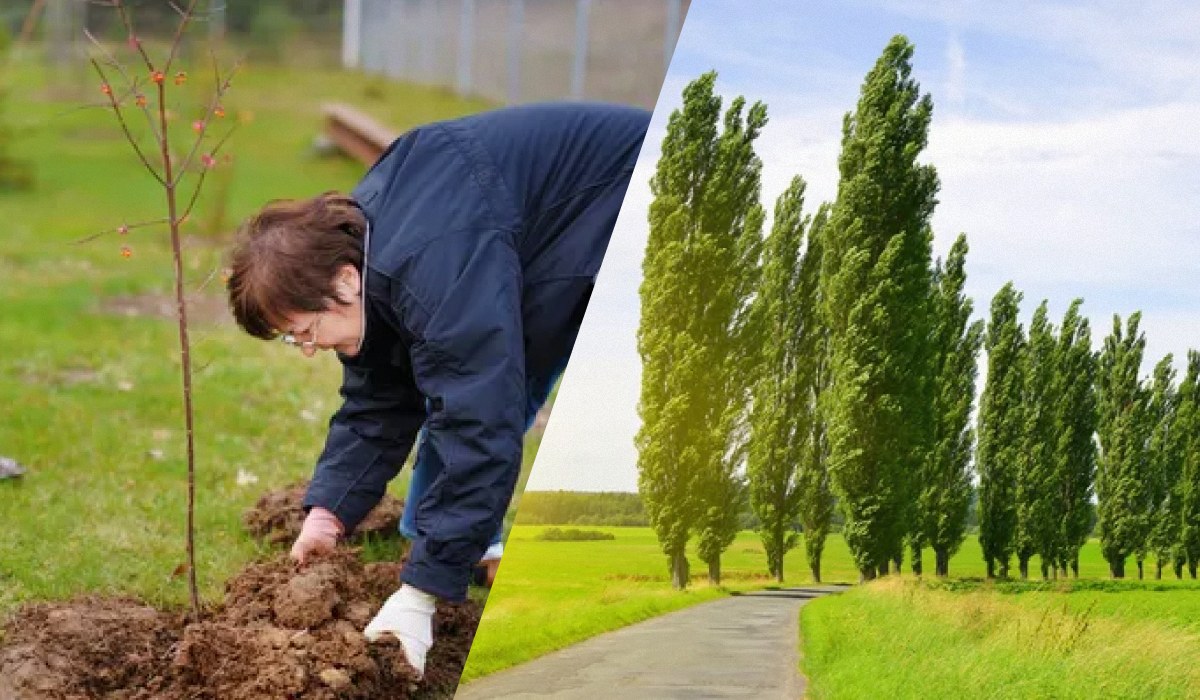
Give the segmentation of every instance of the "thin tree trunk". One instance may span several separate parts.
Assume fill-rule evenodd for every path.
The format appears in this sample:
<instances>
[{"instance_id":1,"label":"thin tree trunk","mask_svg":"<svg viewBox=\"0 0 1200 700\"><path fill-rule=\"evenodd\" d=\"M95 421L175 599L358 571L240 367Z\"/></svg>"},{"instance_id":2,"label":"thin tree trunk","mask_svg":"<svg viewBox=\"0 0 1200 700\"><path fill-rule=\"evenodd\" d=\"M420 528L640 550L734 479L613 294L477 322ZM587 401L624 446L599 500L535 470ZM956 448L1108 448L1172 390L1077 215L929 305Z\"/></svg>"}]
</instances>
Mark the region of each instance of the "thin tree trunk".
<instances>
[{"instance_id":1,"label":"thin tree trunk","mask_svg":"<svg viewBox=\"0 0 1200 700\"><path fill-rule=\"evenodd\" d=\"M708 579L711 584L720 586L721 570L720 557L718 556L708 563Z\"/></svg>"},{"instance_id":2,"label":"thin tree trunk","mask_svg":"<svg viewBox=\"0 0 1200 700\"><path fill-rule=\"evenodd\" d=\"M948 559L945 550L940 550L935 548L935 576L940 577L944 577L948 576Z\"/></svg>"},{"instance_id":3,"label":"thin tree trunk","mask_svg":"<svg viewBox=\"0 0 1200 700\"><path fill-rule=\"evenodd\" d=\"M1163 566L1163 562L1159 559L1156 563L1156 580L1161 580L1162 578Z\"/></svg>"},{"instance_id":4,"label":"thin tree trunk","mask_svg":"<svg viewBox=\"0 0 1200 700\"><path fill-rule=\"evenodd\" d=\"M1144 561L1139 559L1137 562L1138 572L1138 580L1144 580Z\"/></svg>"},{"instance_id":5,"label":"thin tree trunk","mask_svg":"<svg viewBox=\"0 0 1200 700\"><path fill-rule=\"evenodd\" d=\"M1028 569L1029 557L1023 557L1019 559L1019 569L1022 580L1028 580Z\"/></svg>"},{"instance_id":6,"label":"thin tree trunk","mask_svg":"<svg viewBox=\"0 0 1200 700\"><path fill-rule=\"evenodd\" d=\"M923 548L915 546L911 548L911 568L914 575L920 578L923 574Z\"/></svg>"},{"instance_id":7,"label":"thin tree trunk","mask_svg":"<svg viewBox=\"0 0 1200 700\"><path fill-rule=\"evenodd\" d=\"M1196 580L1197 576L1197 562L1193 560L1188 562L1188 570L1191 578Z\"/></svg>"},{"instance_id":8,"label":"thin tree trunk","mask_svg":"<svg viewBox=\"0 0 1200 700\"><path fill-rule=\"evenodd\" d=\"M821 565L820 558L818 557L810 560L810 567L813 579L815 583L821 583Z\"/></svg>"},{"instance_id":9,"label":"thin tree trunk","mask_svg":"<svg viewBox=\"0 0 1200 700\"><path fill-rule=\"evenodd\" d=\"M683 552L672 555L670 569L671 567L672 587L677 590L682 590L686 588L689 581L688 560Z\"/></svg>"},{"instance_id":10,"label":"thin tree trunk","mask_svg":"<svg viewBox=\"0 0 1200 700\"><path fill-rule=\"evenodd\" d=\"M1125 575L1124 568L1124 560L1118 560L1110 563L1110 573L1112 578L1117 579L1123 579Z\"/></svg>"},{"instance_id":11,"label":"thin tree trunk","mask_svg":"<svg viewBox=\"0 0 1200 700\"><path fill-rule=\"evenodd\" d=\"M994 559L990 557L986 559L986 567L987 571L986 576L988 580L995 579L995 563Z\"/></svg>"},{"instance_id":12,"label":"thin tree trunk","mask_svg":"<svg viewBox=\"0 0 1200 700\"><path fill-rule=\"evenodd\" d=\"M1000 576L1003 580L1009 578L1009 561L1007 560L1001 561Z\"/></svg>"},{"instance_id":13,"label":"thin tree trunk","mask_svg":"<svg viewBox=\"0 0 1200 700\"><path fill-rule=\"evenodd\" d=\"M1044 559L1041 563L1041 573L1043 580L1050 580L1050 575L1049 566Z\"/></svg>"}]
</instances>

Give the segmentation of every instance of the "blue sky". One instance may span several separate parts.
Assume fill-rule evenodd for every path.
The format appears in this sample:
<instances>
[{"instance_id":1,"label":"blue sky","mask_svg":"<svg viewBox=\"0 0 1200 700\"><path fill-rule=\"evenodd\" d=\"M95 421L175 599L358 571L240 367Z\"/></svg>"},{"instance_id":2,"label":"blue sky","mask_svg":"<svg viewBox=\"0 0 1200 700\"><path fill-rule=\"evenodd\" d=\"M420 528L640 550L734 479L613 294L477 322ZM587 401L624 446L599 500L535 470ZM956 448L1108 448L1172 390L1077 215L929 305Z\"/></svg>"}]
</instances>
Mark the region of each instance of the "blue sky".
<instances>
[{"instance_id":1,"label":"blue sky","mask_svg":"<svg viewBox=\"0 0 1200 700\"><path fill-rule=\"evenodd\" d=\"M1200 6L1188 1L1044 3L856 0L836 3L697 0L690 9L639 164L529 484L529 489L635 490L640 364L635 345L650 179L669 112L679 106L682 87L708 69L719 72L718 91L728 100L737 95L767 103L771 120L757 146L763 162L763 202L769 209L795 173L809 181L807 210L835 197L842 116L855 105L862 80L892 35L903 33L915 44L914 75L935 104L929 147L922 159L937 167L942 185L934 221L936 255L944 255L959 232L966 232L971 246L968 289L981 318L998 288L1011 279L1024 294L1023 315L1026 323L1040 300L1049 299L1051 316L1059 320L1073 297L1084 297L1096 347L1111 327L1113 314L1141 310L1148 342L1145 374L1167 352L1175 353L1177 368L1188 347L1200 347Z\"/></svg>"}]
</instances>

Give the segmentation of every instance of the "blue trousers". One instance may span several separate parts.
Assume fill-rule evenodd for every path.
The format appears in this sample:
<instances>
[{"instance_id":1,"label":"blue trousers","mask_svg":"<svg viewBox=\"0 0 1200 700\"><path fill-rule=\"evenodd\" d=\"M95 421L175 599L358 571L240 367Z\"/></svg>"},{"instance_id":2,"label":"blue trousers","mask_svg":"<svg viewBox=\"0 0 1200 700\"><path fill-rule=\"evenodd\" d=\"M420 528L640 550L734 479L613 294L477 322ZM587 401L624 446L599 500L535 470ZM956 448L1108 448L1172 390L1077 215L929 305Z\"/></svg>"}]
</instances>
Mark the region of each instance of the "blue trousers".
<instances>
[{"instance_id":1,"label":"blue trousers","mask_svg":"<svg viewBox=\"0 0 1200 700\"><path fill-rule=\"evenodd\" d=\"M411 541L417 537L416 517L416 507L429 489L444 466L436 451L430 448L425 437L425 430L422 429L406 502L399 528L400 534ZM547 379L528 377L528 382L525 432L531 428L539 412L547 400L554 385L562 374L566 365L566 357L559 366ZM499 529L492 537L490 544L495 545L502 542L503 534Z\"/></svg>"}]
</instances>

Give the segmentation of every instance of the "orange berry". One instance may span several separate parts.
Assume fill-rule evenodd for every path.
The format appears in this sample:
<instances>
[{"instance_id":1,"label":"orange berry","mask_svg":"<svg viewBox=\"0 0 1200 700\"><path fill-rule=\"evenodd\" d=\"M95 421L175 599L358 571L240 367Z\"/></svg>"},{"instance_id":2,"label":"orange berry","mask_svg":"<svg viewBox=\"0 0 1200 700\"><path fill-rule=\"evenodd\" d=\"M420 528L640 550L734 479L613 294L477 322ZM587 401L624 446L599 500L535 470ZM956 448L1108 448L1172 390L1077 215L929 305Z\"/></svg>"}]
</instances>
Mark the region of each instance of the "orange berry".
<instances>
[{"instance_id":1,"label":"orange berry","mask_svg":"<svg viewBox=\"0 0 1200 700\"><path fill-rule=\"evenodd\" d=\"M128 226L126 225L121 225L117 230L119 234L124 235L128 234L129 230Z\"/></svg>"},{"instance_id":2,"label":"orange berry","mask_svg":"<svg viewBox=\"0 0 1200 700\"><path fill-rule=\"evenodd\" d=\"M174 79L175 86L181 85L185 83L187 78L186 73L182 71L177 73Z\"/></svg>"},{"instance_id":3,"label":"orange berry","mask_svg":"<svg viewBox=\"0 0 1200 700\"><path fill-rule=\"evenodd\" d=\"M162 84L165 78L164 74L160 71L153 71L151 74L151 79L154 83L158 84Z\"/></svg>"},{"instance_id":4,"label":"orange berry","mask_svg":"<svg viewBox=\"0 0 1200 700\"><path fill-rule=\"evenodd\" d=\"M122 247L121 252L122 257L126 258L130 258L132 256L132 252L130 248L126 247Z\"/></svg>"},{"instance_id":5,"label":"orange berry","mask_svg":"<svg viewBox=\"0 0 1200 700\"><path fill-rule=\"evenodd\" d=\"M101 89L102 93L106 95L111 95L112 91L111 87L106 83L101 85Z\"/></svg>"},{"instance_id":6,"label":"orange berry","mask_svg":"<svg viewBox=\"0 0 1200 700\"><path fill-rule=\"evenodd\" d=\"M205 127L205 122L201 120L197 120L193 122L192 128L197 134L203 131Z\"/></svg>"},{"instance_id":7,"label":"orange berry","mask_svg":"<svg viewBox=\"0 0 1200 700\"><path fill-rule=\"evenodd\" d=\"M137 106L142 107L146 107L148 103L146 96L142 94L138 94L135 99Z\"/></svg>"},{"instance_id":8,"label":"orange berry","mask_svg":"<svg viewBox=\"0 0 1200 700\"><path fill-rule=\"evenodd\" d=\"M219 117L217 118L222 118L226 116L226 112L222 107L218 106L214 111L214 116Z\"/></svg>"}]
</instances>

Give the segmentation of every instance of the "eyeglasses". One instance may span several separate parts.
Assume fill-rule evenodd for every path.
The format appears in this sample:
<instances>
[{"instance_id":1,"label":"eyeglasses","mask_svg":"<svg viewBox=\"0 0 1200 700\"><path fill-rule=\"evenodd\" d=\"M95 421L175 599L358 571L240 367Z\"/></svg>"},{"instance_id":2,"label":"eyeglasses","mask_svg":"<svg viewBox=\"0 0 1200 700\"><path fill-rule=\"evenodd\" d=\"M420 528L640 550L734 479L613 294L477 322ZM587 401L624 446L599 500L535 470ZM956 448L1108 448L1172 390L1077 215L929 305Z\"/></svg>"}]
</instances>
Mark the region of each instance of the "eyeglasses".
<instances>
[{"instance_id":1,"label":"eyeglasses","mask_svg":"<svg viewBox=\"0 0 1200 700\"><path fill-rule=\"evenodd\" d=\"M304 334L309 336L309 339L304 341L298 341L295 334L285 334L280 336L280 341L290 346L305 349L310 349L315 348L317 341L317 334L321 320L323 319L323 314L319 314L312 325Z\"/></svg>"}]
</instances>

